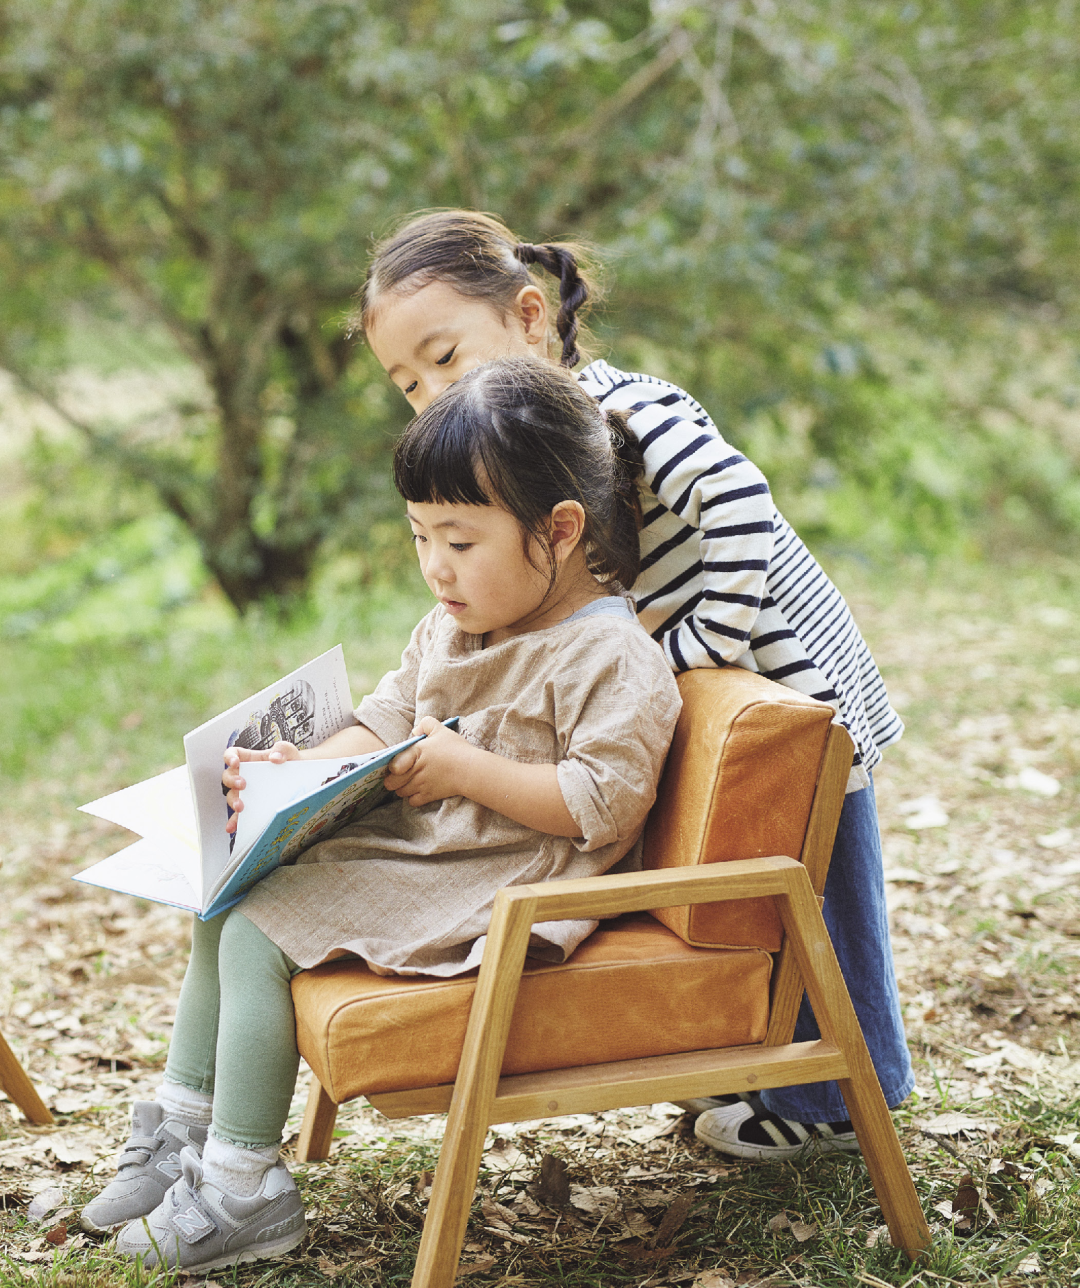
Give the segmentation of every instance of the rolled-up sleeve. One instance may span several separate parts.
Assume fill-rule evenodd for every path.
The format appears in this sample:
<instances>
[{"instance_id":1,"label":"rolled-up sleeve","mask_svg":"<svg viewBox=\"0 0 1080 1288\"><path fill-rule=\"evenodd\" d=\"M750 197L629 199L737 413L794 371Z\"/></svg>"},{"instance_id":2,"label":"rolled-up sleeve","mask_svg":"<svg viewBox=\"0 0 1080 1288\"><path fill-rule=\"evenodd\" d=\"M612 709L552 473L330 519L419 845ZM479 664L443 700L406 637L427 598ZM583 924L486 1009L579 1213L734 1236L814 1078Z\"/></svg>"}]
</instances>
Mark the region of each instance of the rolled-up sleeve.
<instances>
[{"instance_id":1,"label":"rolled-up sleeve","mask_svg":"<svg viewBox=\"0 0 1080 1288\"><path fill-rule=\"evenodd\" d=\"M618 842L627 847L635 840L655 799L659 779L681 705L676 682L658 646L638 627L624 631L625 647L615 651L600 672L583 658L580 670L572 665L563 669L557 681L555 704L557 728L567 753L557 766L558 781L566 807L581 830L574 843L579 850L588 851ZM587 674L587 684L578 678Z\"/></svg>"}]
</instances>

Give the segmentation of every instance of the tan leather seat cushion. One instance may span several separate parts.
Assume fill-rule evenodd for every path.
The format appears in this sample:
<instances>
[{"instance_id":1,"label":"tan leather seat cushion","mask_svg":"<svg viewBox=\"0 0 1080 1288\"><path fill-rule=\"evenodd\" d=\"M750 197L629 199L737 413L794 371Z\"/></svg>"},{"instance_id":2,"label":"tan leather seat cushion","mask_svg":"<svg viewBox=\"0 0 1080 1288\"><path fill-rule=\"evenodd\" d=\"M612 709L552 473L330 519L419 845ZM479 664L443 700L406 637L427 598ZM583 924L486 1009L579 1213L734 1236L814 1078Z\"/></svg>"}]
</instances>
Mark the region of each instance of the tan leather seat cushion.
<instances>
[{"instance_id":1,"label":"tan leather seat cushion","mask_svg":"<svg viewBox=\"0 0 1080 1288\"><path fill-rule=\"evenodd\" d=\"M678 681L684 704L654 807L645 828L645 868L664 868L777 855L800 858L821 759L833 713L830 707L737 666L713 670L697 670L680 674ZM657 910L655 916L691 944L710 946L753 946L776 952L781 944L781 927L771 900L750 900Z\"/></svg>"},{"instance_id":2,"label":"tan leather seat cushion","mask_svg":"<svg viewBox=\"0 0 1080 1288\"><path fill-rule=\"evenodd\" d=\"M646 913L605 923L562 965L527 965L522 981L502 1070L507 1075L762 1041L767 1029L771 958L764 952L696 949L688 946ZM377 976L356 959L341 959L298 974L292 983L299 1049L332 1099L339 1103L360 1095L451 1083L455 1079L475 985L475 974L450 980Z\"/></svg>"}]
</instances>

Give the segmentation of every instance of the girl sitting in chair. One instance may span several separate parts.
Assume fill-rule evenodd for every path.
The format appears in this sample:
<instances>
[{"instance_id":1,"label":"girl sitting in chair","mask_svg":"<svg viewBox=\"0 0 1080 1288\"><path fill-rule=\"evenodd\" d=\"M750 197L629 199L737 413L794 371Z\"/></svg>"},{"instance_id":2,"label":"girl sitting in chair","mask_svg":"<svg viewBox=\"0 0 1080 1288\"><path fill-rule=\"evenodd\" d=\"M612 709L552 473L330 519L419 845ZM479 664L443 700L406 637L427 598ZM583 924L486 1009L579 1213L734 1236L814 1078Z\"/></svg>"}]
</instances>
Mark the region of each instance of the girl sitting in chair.
<instances>
[{"instance_id":1,"label":"girl sitting in chair","mask_svg":"<svg viewBox=\"0 0 1080 1288\"><path fill-rule=\"evenodd\" d=\"M480 365L410 424L395 452L395 483L406 501L423 575L439 604L416 627L398 670L386 676L356 710L357 723L308 752L282 743L268 753L229 749L224 780L233 810L243 809L241 760L340 757L384 748L417 731L428 736L393 760L385 783L399 797L271 874L233 910L196 927L164 1078L155 1102L135 1104L134 1127L116 1179L84 1210L83 1225L98 1231L125 1223L116 1244L122 1254L193 1273L286 1253L304 1237L303 1202L278 1154L298 1068L290 977L342 951L355 953L380 972L454 975L477 965L495 894L502 886L601 874L633 851L651 805L680 706L675 680L660 648L639 624L624 594L639 569L634 480L641 467L618 414L606 416L566 371L524 356ZM537 925L534 951L562 961L595 926L591 921ZM440 723L457 714L460 733Z\"/></svg>"}]
</instances>

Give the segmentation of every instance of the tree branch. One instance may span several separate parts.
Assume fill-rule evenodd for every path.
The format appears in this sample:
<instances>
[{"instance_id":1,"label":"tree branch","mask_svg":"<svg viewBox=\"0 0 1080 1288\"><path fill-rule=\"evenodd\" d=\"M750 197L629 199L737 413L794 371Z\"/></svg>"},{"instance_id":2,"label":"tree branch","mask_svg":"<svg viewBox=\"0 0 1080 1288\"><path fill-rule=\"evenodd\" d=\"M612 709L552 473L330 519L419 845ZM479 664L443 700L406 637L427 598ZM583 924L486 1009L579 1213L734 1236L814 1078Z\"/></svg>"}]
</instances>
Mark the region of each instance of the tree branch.
<instances>
[{"instance_id":1,"label":"tree branch","mask_svg":"<svg viewBox=\"0 0 1080 1288\"><path fill-rule=\"evenodd\" d=\"M103 434L93 426L70 412L34 378L4 357L3 369L18 385L86 439L92 449L106 457L111 457L121 466L154 488L167 508L198 537L200 531L197 517L184 500L178 487L163 477L152 460L111 436Z\"/></svg>"}]
</instances>

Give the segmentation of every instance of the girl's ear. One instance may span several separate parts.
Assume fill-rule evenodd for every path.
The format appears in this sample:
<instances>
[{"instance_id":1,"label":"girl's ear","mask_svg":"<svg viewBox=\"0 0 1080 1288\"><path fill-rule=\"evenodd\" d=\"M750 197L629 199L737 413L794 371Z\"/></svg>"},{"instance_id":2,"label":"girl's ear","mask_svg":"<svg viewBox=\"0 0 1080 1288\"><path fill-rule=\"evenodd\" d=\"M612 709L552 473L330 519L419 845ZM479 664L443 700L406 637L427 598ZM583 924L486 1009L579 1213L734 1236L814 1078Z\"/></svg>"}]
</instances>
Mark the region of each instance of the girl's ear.
<instances>
[{"instance_id":1,"label":"girl's ear","mask_svg":"<svg viewBox=\"0 0 1080 1288\"><path fill-rule=\"evenodd\" d=\"M524 328L525 339L530 344L540 344L546 341L548 336L548 317L547 302L542 290L533 283L520 289L514 301L513 312Z\"/></svg>"},{"instance_id":2,"label":"girl's ear","mask_svg":"<svg viewBox=\"0 0 1080 1288\"><path fill-rule=\"evenodd\" d=\"M584 532L585 514L580 502L569 500L558 502L551 512L550 525L550 547L552 558L559 564L563 563L580 544Z\"/></svg>"}]
</instances>

